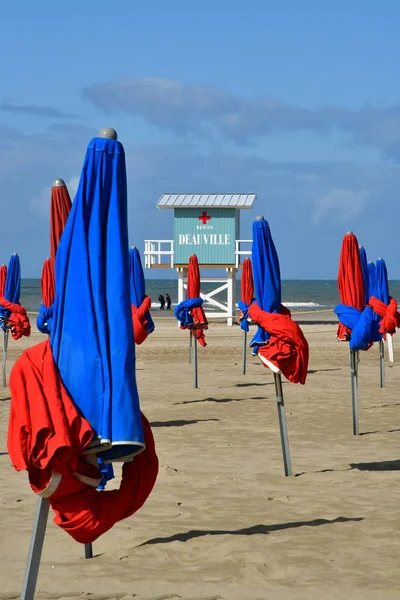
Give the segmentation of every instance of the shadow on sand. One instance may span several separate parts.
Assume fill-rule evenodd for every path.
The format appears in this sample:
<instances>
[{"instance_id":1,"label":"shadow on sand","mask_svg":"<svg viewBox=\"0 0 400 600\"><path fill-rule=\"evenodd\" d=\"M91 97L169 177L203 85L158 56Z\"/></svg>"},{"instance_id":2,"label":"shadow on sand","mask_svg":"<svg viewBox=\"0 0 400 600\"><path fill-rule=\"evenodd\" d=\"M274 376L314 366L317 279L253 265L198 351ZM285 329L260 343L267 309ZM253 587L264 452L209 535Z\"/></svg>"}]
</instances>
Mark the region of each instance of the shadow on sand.
<instances>
[{"instance_id":1,"label":"shadow on sand","mask_svg":"<svg viewBox=\"0 0 400 600\"><path fill-rule=\"evenodd\" d=\"M266 398L263 396L259 396L257 397L235 398L213 398L211 397L203 399L197 400L185 401L174 403L174 405L184 405L196 403L203 403L208 402L224 404L225 403L235 402L239 402L253 400L263 400Z\"/></svg>"},{"instance_id":2,"label":"shadow on sand","mask_svg":"<svg viewBox=\"0 0 400 600\"><path fill-rule=\"evenodd\" d=\"M396 471L400 470L400 460L396 459L398 460L383 461L363 463L350 463L350 469L356 469L362 471Z\"/></svg>"},{"instance_id":3,"label":"shadow on sand","mask_svg":"<svg viewBox=\"0 0 400 600\"><path fill-rule=\"evenodd\" d=\"M219 419L215 418L209 419L180 420L164 421L157 421L150 423L151 427L180 427L199 423L204 422L219 421Z\"/></svg>"},{"instance_id":4,"label":"shadow on sand","mask_svg":"<svg viewBox=\"0 0 400 600\"><path fill-rule=\"evenodd\" d=\"M164 537L153 538L145 542L139 546L170 543L176 541L185 542L192 539L209 536L234 535L243 536L260 535L267 535L273 532L304 527L315 527L338 523L359 522L364 519L361 517L350 518L344 517L338 517L332 520L326 519L318 519L307 521L290 522L286 523L271 525L266 525L260 524L247 528L235 530L193 530Z\"/></svg>"}]
</instances>

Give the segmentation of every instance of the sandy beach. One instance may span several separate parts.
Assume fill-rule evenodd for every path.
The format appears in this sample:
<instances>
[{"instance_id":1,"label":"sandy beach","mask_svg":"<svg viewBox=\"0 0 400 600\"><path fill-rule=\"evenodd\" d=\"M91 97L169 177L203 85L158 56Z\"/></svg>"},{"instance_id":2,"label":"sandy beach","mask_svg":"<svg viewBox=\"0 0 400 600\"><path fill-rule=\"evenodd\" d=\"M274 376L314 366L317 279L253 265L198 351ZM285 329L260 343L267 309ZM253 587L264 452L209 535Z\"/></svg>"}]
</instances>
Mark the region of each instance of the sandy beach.
<instances>
[{"instance_id":1,"label":"sandy beach","mask_svg":"<svg viewBox=\"0 0 400 600\"><path fill-rule=\"evenodd\" d=\"M49 520L37 589L37 598L56 600L67 598L158 600L224 599L229 600L308 600L400 598L400 553L398 540L400 401L399 397L400 363L386 367L386 389L379 389L378 347L361 355L359 401L360 437L352 436L350 381L347 344L336 343L334 319L330 313L300 317L311 351L307 386L283 383L294 477L284 478L272 372L249 354L247 376L241 375L241 329L212 323L207 336L209 346L199 350L199 390L193 390L192 368L188 363L188 334L155 311L156 330L137 351L137 374L142 410L152 423L161 468L155 489L144 507L133 517L118 524L94 544L95 558L85 561L83 548ZM0 389L0 562L1 600L19 598L36 502L25 473L15 473L7 454L6 437L10 398L9 389ZM29 339L10 343L9 368L25 346L44 340L35 332Z\"/></svg>"}]
</instances>

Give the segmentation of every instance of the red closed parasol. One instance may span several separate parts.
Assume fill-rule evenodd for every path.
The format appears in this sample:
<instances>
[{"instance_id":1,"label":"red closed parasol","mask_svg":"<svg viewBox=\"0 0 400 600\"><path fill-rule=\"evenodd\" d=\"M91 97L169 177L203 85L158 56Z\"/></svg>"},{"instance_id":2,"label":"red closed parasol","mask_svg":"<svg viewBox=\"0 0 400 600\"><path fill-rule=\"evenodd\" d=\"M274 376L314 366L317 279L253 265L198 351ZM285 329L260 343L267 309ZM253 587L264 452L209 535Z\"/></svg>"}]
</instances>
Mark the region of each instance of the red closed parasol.
<instances>
[{"instance_id":1,"label":"red closed parasol","mask_svg":"<svg viewBox=\"0 0 400 600\"><path fill-rule=\"evenodd\" d=\"M343 239L339 263L338 282L338 286L341 302L344 305L353 307L360 311L364 310L364 282L361 262L359 245L356 236L352 233L347 233ZM340 323L337 332L337 338L341 341L348 341L352 331Z\"/></svg>"},{"instance_id":2,"label":"red closed parasol","mask_svg":"<svg viewBox=\"0 0 400 600\"><path fill-rule=\"evenodd\" d=\"M4 263L0 268L0 297L4 297L5 289L7 274L7 267Z\"/></svg>"},{"instance_id":3,"label":"red closed parasol","mask_svg":"<svg viewBox=\"0 0 400 600\"><path fill-rule=\"evenodd\" d=\"M58 245L70 212L72 204L65 182L61 179L57 179L54 183L51 192L50 221L50 256L54 267L55 264L55 259Z\"/></svg>"},{"instance_id":4,"label":"red closed parasol","mask_svg":"<svg viewBox=\"0 0 400 600\"><path fill-rule=\"evenodd\" d=\"M244 303L249 306L252 302L254 294L254 286L251 260L248 258L246 258L243 263L241 283L241 298Z\"/></svg>"},{"instance_id":5,"label":"red closed parasol","mask_svg":"<svg viewBox=\"0 0 400 600\"><path fill-rule=\"evenodd\" d=\"M192 255L189 260L188 271L187 296L188 299L200 298L200 274L197 256L196 255ZM208 322L202 306L191 309L191 313L193 320L193 324L192 328L197 339L204 348L206 345L204 330L208 329Z\"/></svg>"},{"instance_id":6,"label":"red closed parasol","mask_svg":"<svg viewBox=\"0 0 400 600\"><path fill-rule=\"evenodd\" d=\"M41 287L43 303L48 309L54 303L55 293L54 271L53 266L51 259L46 259L43 266L41 281Z\"/></svg>"},{"instance_id":7,"label":"red closed parasol","mask_svg":"<svg viewBox=\"0 0 400 600\"><path fill-rule=\"evenodd\" d=\"M365 295L364 282L359 244L356 237L353 233L349 232L343 238L339 264L338 281L338 289L342 305L352 307L361 312L365 309ZM359 435L358 407L358 352L350 349L350 361L352 405L353 435ZM337 334L338 341L350 341L352 330L339 323Z\"/></svg>"},{"instance_id":8,"label":"red closed parasol","mask_svg":"<svg viewBox=\"0 0 400 600\"><path fill-rule=\"evenodd\" d=\"M254 285L251 260L247 257L243 263L241 282L241 299L239 303L240 314L238 323L243 331L242 365L242 372L244 376L246 373L246 364L247 338L247 334L249 330L248 317L248 310L253 300L254 294Z\"/></svg>"}]
</instances>

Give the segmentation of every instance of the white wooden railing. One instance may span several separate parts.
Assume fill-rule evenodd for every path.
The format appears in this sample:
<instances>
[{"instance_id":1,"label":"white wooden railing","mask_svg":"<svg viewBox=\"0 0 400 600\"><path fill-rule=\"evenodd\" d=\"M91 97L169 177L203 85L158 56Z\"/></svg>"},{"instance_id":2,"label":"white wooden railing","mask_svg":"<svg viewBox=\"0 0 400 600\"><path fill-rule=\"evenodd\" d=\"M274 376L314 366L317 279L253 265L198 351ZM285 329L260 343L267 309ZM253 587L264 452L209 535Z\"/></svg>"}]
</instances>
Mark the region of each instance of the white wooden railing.
<instances>
[{"instance_id":1,"label":"white wooden railing","mask_svg":"<svg viewBox=\"0 0 400 600\"><path fill-rule=\"evenodd\" d=\"M145 268L156 267L162 265L174 268L174 240L145 240L145 248L144 252L145 262ZM235 265L237 269L243 261L243 257L251 256L251 248L252 240L235 240Z\"/></svg>"},{"instance_id":2,"label":"white wooden railing","mask_svg":"<svg viewBox=\"0 0 400 600\"><path fill-rule=\"evenodd\" d=\"M145 268L151 268L152 266L163 265L169 265L172 269L174 266L174 240L145 240L145 249L144 253L145 261ZM167 261L163 257L169 257Z\"/></svg>"},{"instance_id":3,"label":"white wooden railing","mask_svg":"<svg viewBox=\"0 0 400 600\"><path fill-rule=\"evenodd\" d=\"M238 268L240 264L242 264L243 260L241 260L241 257L247 257L251 256L251 248L252 240L236 240L235 253L236 267ZM246 249L242 249L242 245L246 245Z\"/></svg>"}]
</instances>

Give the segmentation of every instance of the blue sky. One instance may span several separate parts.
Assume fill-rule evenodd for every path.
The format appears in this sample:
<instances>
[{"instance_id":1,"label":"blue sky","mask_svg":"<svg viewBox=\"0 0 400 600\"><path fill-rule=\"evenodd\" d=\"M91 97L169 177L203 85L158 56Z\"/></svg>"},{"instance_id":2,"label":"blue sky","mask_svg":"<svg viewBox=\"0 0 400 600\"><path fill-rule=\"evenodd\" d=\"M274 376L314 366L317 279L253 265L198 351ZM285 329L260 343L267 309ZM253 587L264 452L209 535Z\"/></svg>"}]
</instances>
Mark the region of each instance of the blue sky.
<instances>
[{"instance_id":1,"label":"blue sky","mask_svg":"<svg viewBox=\"0 0 400 600\"><path fill-rule=\"evenodd\" d=\"M0 240L0 262L6 262L12 252L20 253L24 277L38 277L48 252L48 219L49 187L57 176L69 182L72 195L77 184L87 144L102 126L115 126L127 155L130 242L142 248L144 238L172 238L172 214L154 208L163 192L258 192L255 210L242 213L242 238L250 237L252 219L261 212L268 219L279 254L283 278L336 278L341 239L346 230L353 230L367 250L369 260L384 255L391 278L400 278L398 233L400 176L400 79L398 75L400 4L395 0L378 1L340 0L330 3L313 0L233 0L153 2L72 0L67 5L43 0L39 4L24 0L2 7L0 122L0 206L4 222Z\"/></svg>"}]
</instances>

